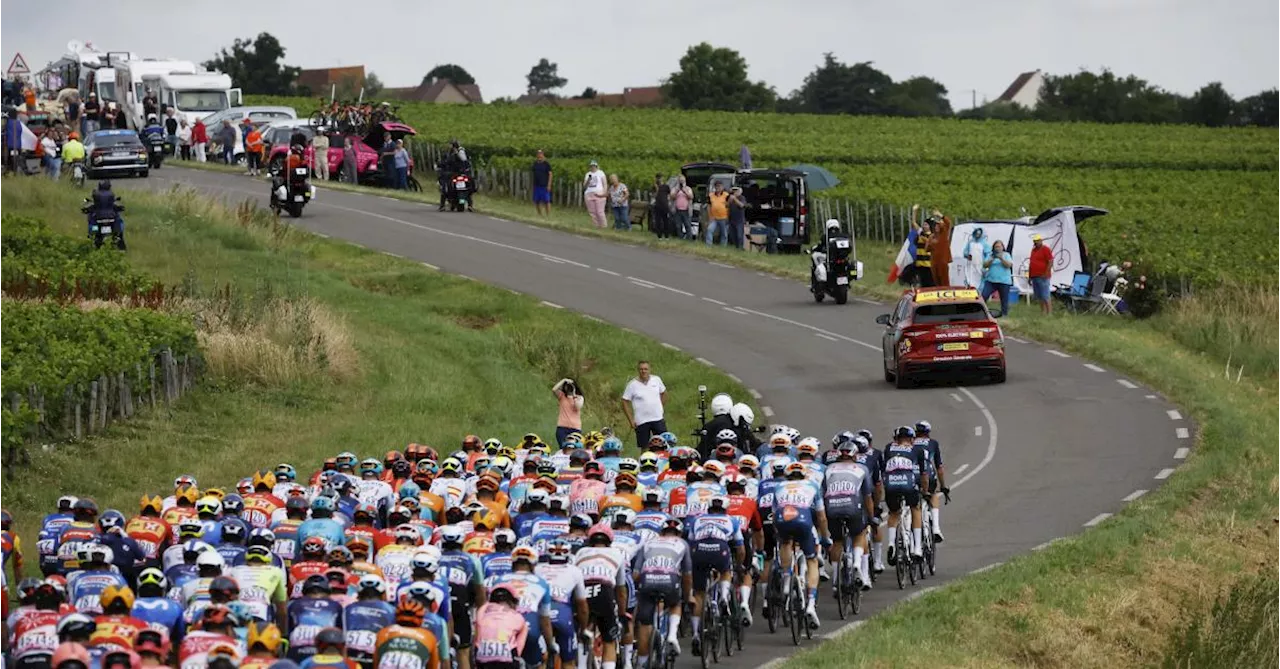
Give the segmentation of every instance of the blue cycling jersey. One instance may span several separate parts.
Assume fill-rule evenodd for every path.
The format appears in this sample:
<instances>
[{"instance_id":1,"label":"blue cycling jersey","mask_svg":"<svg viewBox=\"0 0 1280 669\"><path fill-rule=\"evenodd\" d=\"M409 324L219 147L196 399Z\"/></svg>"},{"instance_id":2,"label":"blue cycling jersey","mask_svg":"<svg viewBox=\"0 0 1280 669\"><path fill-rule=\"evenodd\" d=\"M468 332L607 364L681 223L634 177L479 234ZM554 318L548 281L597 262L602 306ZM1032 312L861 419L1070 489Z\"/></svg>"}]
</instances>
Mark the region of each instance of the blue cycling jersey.
<instances>
[{"instance_id":1,"label":"blue cycling jersey","mask_svg":"<svg viewBox=\"0 0 1280 669\"><path fill-rule=\"evenodd\" d=\"M909 491L917 489L921 474L926 468L926 457L924 447L918 444L892 444L884 452L883 479L886 490L901 491Z\"/></svg>"},{"instance_id":2,"label":"blue cycling jersey","mask_svg":"<svg viewBox=\"0 0 1280 669\"><path fill-rule=\"evenodd\" d=\"M824 507L820 489L813 481L807 479L797 480L788 479L781 482L774 491L773 508L773 517L776 524L788 523L812 526L814 513L823 511Z\"/></svg>"}]
</instances>

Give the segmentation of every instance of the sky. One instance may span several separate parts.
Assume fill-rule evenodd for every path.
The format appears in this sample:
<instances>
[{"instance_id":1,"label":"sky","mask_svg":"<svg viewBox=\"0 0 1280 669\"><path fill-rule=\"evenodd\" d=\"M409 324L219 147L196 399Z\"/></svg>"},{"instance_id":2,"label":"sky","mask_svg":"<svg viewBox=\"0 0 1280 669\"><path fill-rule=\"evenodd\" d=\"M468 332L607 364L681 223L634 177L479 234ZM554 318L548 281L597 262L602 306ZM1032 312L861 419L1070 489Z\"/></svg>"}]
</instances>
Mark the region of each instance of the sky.
<instances>
[{"instance_id":1,"label":"sky","mask_svg":"<svg viewBox=\"0 0 1280 669\"><path fill-rule=\"evenodd\" d=\"M869 61L896 80L924 74L945 84L957 110L998 97L1020 72L1038 69L1055 74L1109 68L1119 75L1133 74L1171 91L1188 95L1210 81L1219 81L1237 98L1276 87L1280 72L1280 2L1269 0L1019 0L885 2L881 0L747 0L711 5L684 0L614 3L602 0L451 0L381 0L365 9L360 3L319 0L219 4L181 0L59 0L55 14L45 0L5 0L0 8L0 55L7 63L20 51L33 71L61 56L71 38L108 50L132 51L141 56L204 61L237 38L272 32L287 49L285 63L306 68L363 65L389 86L413 86L436 64L455 62L474 75L486 100L523 94L528 69L543 56L556 63L568 83L561 93L574 96L589 86L605 94L631 87L655 85L678 69L678 61L689 45L704 41L738 50L748 62L749 75L788 95L829 51L846 63Z\"/></svg>"}]
</instances>

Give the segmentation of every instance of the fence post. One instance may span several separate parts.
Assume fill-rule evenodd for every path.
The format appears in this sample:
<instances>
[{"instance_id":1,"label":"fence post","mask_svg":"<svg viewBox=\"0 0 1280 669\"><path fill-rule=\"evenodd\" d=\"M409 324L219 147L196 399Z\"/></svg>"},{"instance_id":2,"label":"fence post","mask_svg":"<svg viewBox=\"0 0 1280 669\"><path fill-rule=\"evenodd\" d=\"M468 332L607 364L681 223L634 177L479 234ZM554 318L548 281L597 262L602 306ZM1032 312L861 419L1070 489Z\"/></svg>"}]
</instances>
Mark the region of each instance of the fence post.
<instances>
[{"instance_id":1,"label":"fence post","mask_svg":"<svg viewBox=\"0 0 1280 669\"><path fill-rule=\"evenodd\" d=\"M149 386L150 406L153 412L156 408L156 368L154 355L152 357L149 364Z\"/></svg>"},{"instance_id":2,"label":"fence post","mask_svg":"<svg viewBox=\"0 0 1280 669\"><path fill-rule=\"evenodd\" d=\"M90 382L89 412L88 417L89 421L88 430L91 435L96 429L98 411L99 393L99 385L97 379Z\"/></svg>"},{"instance_id":3,"label":"fence post","mask_svg":"<svg viewBox=\"0 0 1280 669\"><path fill-rule=\"evenodd\" d=\"M80 392L81 388L78 384L75 388L75 393L76 397L74 409L74 436L77 441L83 439L83 425L82 420L83 396Z\"/></svg>"}]
</instances>

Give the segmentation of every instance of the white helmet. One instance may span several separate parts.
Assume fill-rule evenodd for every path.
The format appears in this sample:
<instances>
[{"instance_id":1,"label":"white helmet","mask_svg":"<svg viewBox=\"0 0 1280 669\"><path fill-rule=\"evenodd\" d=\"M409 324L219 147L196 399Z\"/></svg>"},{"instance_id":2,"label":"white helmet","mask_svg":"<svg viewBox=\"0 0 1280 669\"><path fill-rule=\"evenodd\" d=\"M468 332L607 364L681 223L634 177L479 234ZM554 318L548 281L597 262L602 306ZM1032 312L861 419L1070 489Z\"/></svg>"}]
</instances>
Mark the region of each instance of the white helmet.
<instances>
[{"instance_id":1,"label":"white helmet","mask_svg":"<svg viewBox=\"0 0 1280 669\"><path fill-rule=\"evenodd\" d=\"M730 414L733 407L733 402L731 397L727 394L723 393L719 393L712 398L711 405L712 414L716 416Z\"/></svg>"},{"instance_id":2,"label":"white helmet","mask_svg":"<svg viewBox=\"0 0 1280 669\"><path fill-rule=\"evenodd\" d=\"M725 429L718 432L716 436L716 444L721 444L728 443L736 445L738 441L738 435L733 429Z\"/></svg>"},{"instance_id":3,"label":"white helmet","mask_svg":"<svg viewBox=\"0 0 1280 669\"><path fill-rule=\"evenodd\" d=\"M800 436L800 431L792 427L786 426L782 430L788 437L793 443L796 443Z\"/></svg>"},{"instance_id":4,"label":"white helmet","mask_svg":"<svg viewBox=\"0 0 1280 669\"><path fill-rule=\"evenodd\" d=\"M826 221L825 228L829 234L832 230L834 228L836 232L840 232L841 225L837 219L832 218Z\"/></svg>"},{"instance_id":5,"label":"white helmet","mask_svg":"<svg viewBox=\"0 0 1280 669\"><path fill-rule=\"evenodd\" d=\"M754 423L754 414L750 407L744 403L736 403L731 410L730 414L734 421L735 425L750 425Z\"/></svg>"},{"instance_id":6,"label":"white helmet","mask_svg":"<svg viewBox=\"0 0 1280 669\"><path fill-rule=\"evenodd\" d=\"M411 565L413 569L420 569L430 573L434 573L438 571L439 563L439 557L432 552L424 551L416 551L411 558Z\"/></svg>"},{"instance_id":7,"label":"white helmet","mask_svg":"<svg viewBox=\"0 0 1280 669\"><path fill-rule=\"evenodd\" d=\"M225 562L220 553L215 550L207 550L200 553L196 561L197 567L216 567L220 569L225 569Z\"/></svg>"}]
</instances>

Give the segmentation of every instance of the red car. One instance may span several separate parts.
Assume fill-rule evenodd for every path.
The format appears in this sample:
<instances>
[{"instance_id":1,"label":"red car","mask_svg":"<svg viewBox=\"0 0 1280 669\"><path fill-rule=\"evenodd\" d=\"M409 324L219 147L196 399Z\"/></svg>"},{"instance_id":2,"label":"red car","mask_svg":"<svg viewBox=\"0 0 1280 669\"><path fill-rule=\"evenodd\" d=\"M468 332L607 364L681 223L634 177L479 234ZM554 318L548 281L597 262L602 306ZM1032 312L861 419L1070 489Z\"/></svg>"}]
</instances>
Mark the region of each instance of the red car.
<instances>
[{"instance_id":1,"label":"red car","mask_svg":"<svg viewBox=\"0 0 1280 669\"><path fill-rule=\"evenodd\" d=\"M880 315L875 321L886 327L882 340L884 375L886 381L895 382L898 388L905 388L922 379L956 375L979 375L991 378L997 384L1006 380L1006 363L1002 331L975 289L960 287L941 287L937 288L916 288L905 291L892 313Z\"/></svg>"},{"instance_id":2,"label":"red car","mask_svg":"<svg viewBox=\"0 0 1280 669\"><path fill-rule=\"evenodd\" d=\"M394 140L416 135L413 128L404 124L391 122L385 122L374 127L364 138L352 135L356 152L357 174L361 183L371 180L380 183L380 151L388 135ZM271 141L267 162L269 170L274 174L285 162L289 149L287 136L299 131L310 139L314 132L313 128L292 128L282 127L274 130L279 131L285 138L281 141ZM330 178L334 180L342 180L344 140L342 135L334 134L330 136L330 145L327 156ZM410 174L412 174L414 165L410 159Z\"/></svg>"}]
</instances>

